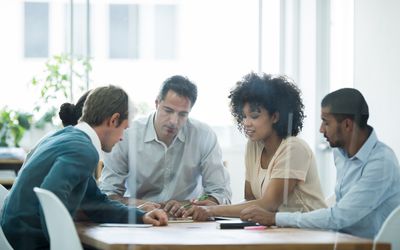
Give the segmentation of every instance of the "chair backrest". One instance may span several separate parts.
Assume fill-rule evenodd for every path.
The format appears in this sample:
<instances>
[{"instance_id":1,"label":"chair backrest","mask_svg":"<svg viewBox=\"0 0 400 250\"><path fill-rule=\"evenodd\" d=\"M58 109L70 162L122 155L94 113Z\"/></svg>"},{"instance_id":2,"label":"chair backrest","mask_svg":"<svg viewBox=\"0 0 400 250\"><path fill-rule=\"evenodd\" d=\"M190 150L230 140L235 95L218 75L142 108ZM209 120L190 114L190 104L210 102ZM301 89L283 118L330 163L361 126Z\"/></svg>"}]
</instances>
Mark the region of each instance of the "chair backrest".
<instances>
[{"instance_id":1,"label":"chair backrest","mask_svg":"<svg viewBox=\"0 0 400 250\"><path fill-rule=\"evenodd\" d=\"M50 250L81 250L83 249L78 236L75 226L71 217L68 211L64 205L55 194L47 190L35 187L34 191L38 197L44 214L45 216L45 220L50 240Z\"/></svg>"},{"instance_id":2,"label":"chair backrest","mask_svg":"<svg viewBox=\"0 0 400 250\"><path fill-rule=\"evenodd\" d=\"M5 250L11 250L13 249L9 243L2 230L1 225L0 227L0 249ZM6 197L9 191L2 185L0 183L0 221L1 223L2 212L2 208Z\"/></svg>"},{"instance_id":3,"label":"chair backrest","mask_svg":"<svg viewBox=\"0 0 400 250\"><path fill-rule=\"evenodd\" d=\"M1 219L2 212L2 208L7 195L8 195L8 191L9 192L4 186L0 184L0 217Z\"/></svg>"},{"instance_id":4,"label":"chair backrest","mask_svg":"<svg viewBox=\"0 0 400 250\"><path fill-rule=\"evenodd\" d=\"M386 242L391 243L391 249L394 250L399 250L400 248L400 239L399 235L400 229L400 206L398 206L387 218L376 236L374 240L374 242ZM374 244L374 248L375 250L375 246Z\"/></svg>"}]
</instances>

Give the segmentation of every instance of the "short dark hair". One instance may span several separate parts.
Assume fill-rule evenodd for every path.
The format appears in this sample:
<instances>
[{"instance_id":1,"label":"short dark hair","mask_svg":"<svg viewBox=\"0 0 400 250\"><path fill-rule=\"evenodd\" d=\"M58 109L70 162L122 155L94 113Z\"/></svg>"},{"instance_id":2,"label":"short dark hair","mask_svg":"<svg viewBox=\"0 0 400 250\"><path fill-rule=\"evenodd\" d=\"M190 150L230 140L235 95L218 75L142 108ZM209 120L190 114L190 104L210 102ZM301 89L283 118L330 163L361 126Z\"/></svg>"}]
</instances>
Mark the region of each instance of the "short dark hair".
<instances>
[{"instance_id":1,"label":"short dark hair","mask_svg":"<svg viewBox=\"0 0 400 250\"><path fill-rule=\"evenodd\" d=\"M71 125L73 126L76 125L79 119L82 115L82 111L84 103L86 99L90 92L90 90L84 93L75 104L69 103L68 102L64 103L60 106L59 117L61 120L64 127Z\"/></svg>"},{"instance_id":2,"label":"short dark hair","mask_svg":"<svg viewBox=\"0 0 400 250\"><path fill-rule=\"evenodd\" d=\"M80 120L86 122L92 126L97 126L103 123L106 119L110 118L113 114L117 113L121 114L118 121L120 125L124 119L128 119L129 107L129 98L126 92L121 88L117 87L113 85L108 85L110 86L99 87L92 90L86 100L84 104L82 118L81 116Z\"/></svg>"},{"instance_id":3,"label":"short dark hair","mask_svg":"<svg viewBox=\"0 0 400 250\"><path fill-rule=\"evenodd\" d=\"M332 92L326 95L321 102L321 107L330 107L330 112L335 118L338 122L342 122L345 119L350 119L354 121L361 128L366 128L369 115L369 110L368 105L365 99L359 90L352 88L343 88Z\"/></svg>"},{"instance_id":4,"label":"short dark hair","mask_svg":"<svg viewBox=\"0 0 400 250\"><path fill-rule=\"evenodd\" d=\"M251 73L244 76L242 80L237 83L233 90L231 90L229 97L231 100L230 102L231 112L237 123L239 130L243 131L243 108L246 103L248 103L252 109L258 109L261 107L267 110L271 116L277 111L279 114L279 121L272 126L274 128L280 138L285 138L288 136L296 136L301 130L303 126L304 114L304 106L301 97L301 90L285 76L275 76L268 74L257 75L256 73Z\"/></svg>"},{"instance_id":5,"label":"short dark hair","mask_svg":"<svg viewBox=\"0 0 400 250\"><path fill-rule=\"evenodd\" d=\"M191 81L186 77L178 75L175 75L165 80L162 84L157 98L159 100L164 100L166 95L169 90L171 90L177 93L178 95L189 98L191 102L191 107L193 107L197 99L197 86Z\"/></svg>"}]
</instances>

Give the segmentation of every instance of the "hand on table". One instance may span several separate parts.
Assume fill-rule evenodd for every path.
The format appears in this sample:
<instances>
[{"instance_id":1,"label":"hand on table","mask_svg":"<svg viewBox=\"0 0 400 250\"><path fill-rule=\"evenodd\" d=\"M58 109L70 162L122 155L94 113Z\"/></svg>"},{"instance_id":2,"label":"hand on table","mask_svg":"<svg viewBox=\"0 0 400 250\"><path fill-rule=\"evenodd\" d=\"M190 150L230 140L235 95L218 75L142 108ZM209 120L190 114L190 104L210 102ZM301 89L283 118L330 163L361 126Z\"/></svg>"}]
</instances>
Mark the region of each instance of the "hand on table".
<instances>
[{"instance_id":1,"label":"hand on table","mask_svg":"<svg viewBox=\"0 0 400 250\"><path fill-rule=\"evenodd\" d=\"M188 202L181 202L174 200L170 200L168 201L167 201L164 207L164 211L171 215L175 217L181 217L182 215L183 210L181 208L187 204L191 204Z\"/></svg>"},{"instance_id":2,"label":"hand on table","mask_svg":"<svg viewBox=\"0 0 400 250\"><path fill-rule=\"evenodd\" d=\"M166 213L161 209L155 209L151 211L146 213L143 217L143 220L144 224L151 224L155 226L164 226L168 224L168 217Z\"/></svg>"},{"instance_id":3,"label":"hand on table","mask_svg":"<svg viewBox=\"0 0 400 250\"><path fill-rule=\"evenodd\" d=\"M275 225L275 213L265 210L265 209L255 205L249 207L242 210L240 215L240 219L244 221L251 221L256 222L260 224L269 226L274 225Z\"/></svg>"},{"instance_id":4,"label":"hand on table","mask_svg":"<svg viewBox=\"0 0 400 250\"><path fill-rule=\"evenodd\" d=\"M164 211L175 217L185 217L192 216L194 220L200 220L204 221L210 217L208 212L204 212L207 210L198 207L207 206L213 206L218 205L218 201L213 197L206 194L204 194L197 199L193 199L189 201L182 201L180 202L175 200L171 200L166 203L164 207Z\"/></svg>"},{"instance_id":5,"label":"hand on table","mask_svg":"<svg viewBox=\"0 0 400 250\"><path fill-rule=\"evenodd\" d=\"M213 206L218 205L218 203L210 199L203 200L199 200L195 199L197 200L193 200L190 202L194 205L201 206Z\"/></svg>"},{"instance_id":6,"label":"hand on table","mask_svg":"<svg viewBox=\"0 0 400 250\"><path fill-rule=\"evenodd\" d=\"M182 217L187 217L191 216L195 221L205 221L212 217L212 214L209 207L205 206L198 206L194 205L189 208L183 211Z\"/></svg>"}]
</instances>

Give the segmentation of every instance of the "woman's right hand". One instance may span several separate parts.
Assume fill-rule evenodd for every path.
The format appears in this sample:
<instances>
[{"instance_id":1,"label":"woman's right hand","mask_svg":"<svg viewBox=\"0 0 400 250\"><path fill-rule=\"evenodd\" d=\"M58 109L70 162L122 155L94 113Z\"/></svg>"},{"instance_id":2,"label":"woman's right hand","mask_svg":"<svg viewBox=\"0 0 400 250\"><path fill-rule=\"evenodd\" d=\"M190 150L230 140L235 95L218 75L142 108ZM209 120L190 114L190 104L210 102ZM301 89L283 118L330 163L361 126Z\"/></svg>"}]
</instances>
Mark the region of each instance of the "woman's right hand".
<instances>
[{"instance_id":1,"label":"woman's right hand","mask_svg":"<svg viewBox=\"0 0 400 250\"><path fill-rule=\"evenodd\" d=\"M199 206L193 205L192 207L184 211L182 217L187 217L191 216L193 220L198 221L205 221L212 217L211 207L209 206Z\"/></svg>"}]
</instances>

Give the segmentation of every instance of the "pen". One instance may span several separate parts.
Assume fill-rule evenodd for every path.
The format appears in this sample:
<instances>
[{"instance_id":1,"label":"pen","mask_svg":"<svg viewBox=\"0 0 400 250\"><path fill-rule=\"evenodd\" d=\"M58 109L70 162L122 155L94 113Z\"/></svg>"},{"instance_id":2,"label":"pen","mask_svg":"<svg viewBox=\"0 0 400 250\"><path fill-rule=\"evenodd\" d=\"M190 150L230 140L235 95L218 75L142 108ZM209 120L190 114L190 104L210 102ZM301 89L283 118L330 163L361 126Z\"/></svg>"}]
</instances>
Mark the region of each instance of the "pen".
<instances>
[{"instance_id":1,"label":"pen","mask_svg":"<svg viewBox=\"0 0 400 250\"><path fill-rule=\"evenodd\" d=\"M193 205L190 203L188 203L184 205L183 204L182 208L187 209L191 207Z\"/></svg>"},{"instance_id":2,"label":"pen","mask_svg":"<svg viewBox=\"0 0 400 250\"><path fill-rule=\"evenodd\" d=\"M204 194L200 196L197 200L199 201L203 201L209 198L208 194Z\"/></svg>"},{"instance_id":3,"label":"pen","mask_svg":"<svg viewBox=\"0 0 400 250\"><path fill-rule=\"evenodd\" d=\"M203 201L209 198L208 194L204 194L200 196L197 200L198 201ZM183 207L180 208L187 209L188 209L192 207L192 203L187 203L181 206Z\"/></svg>"}]
</instances>

